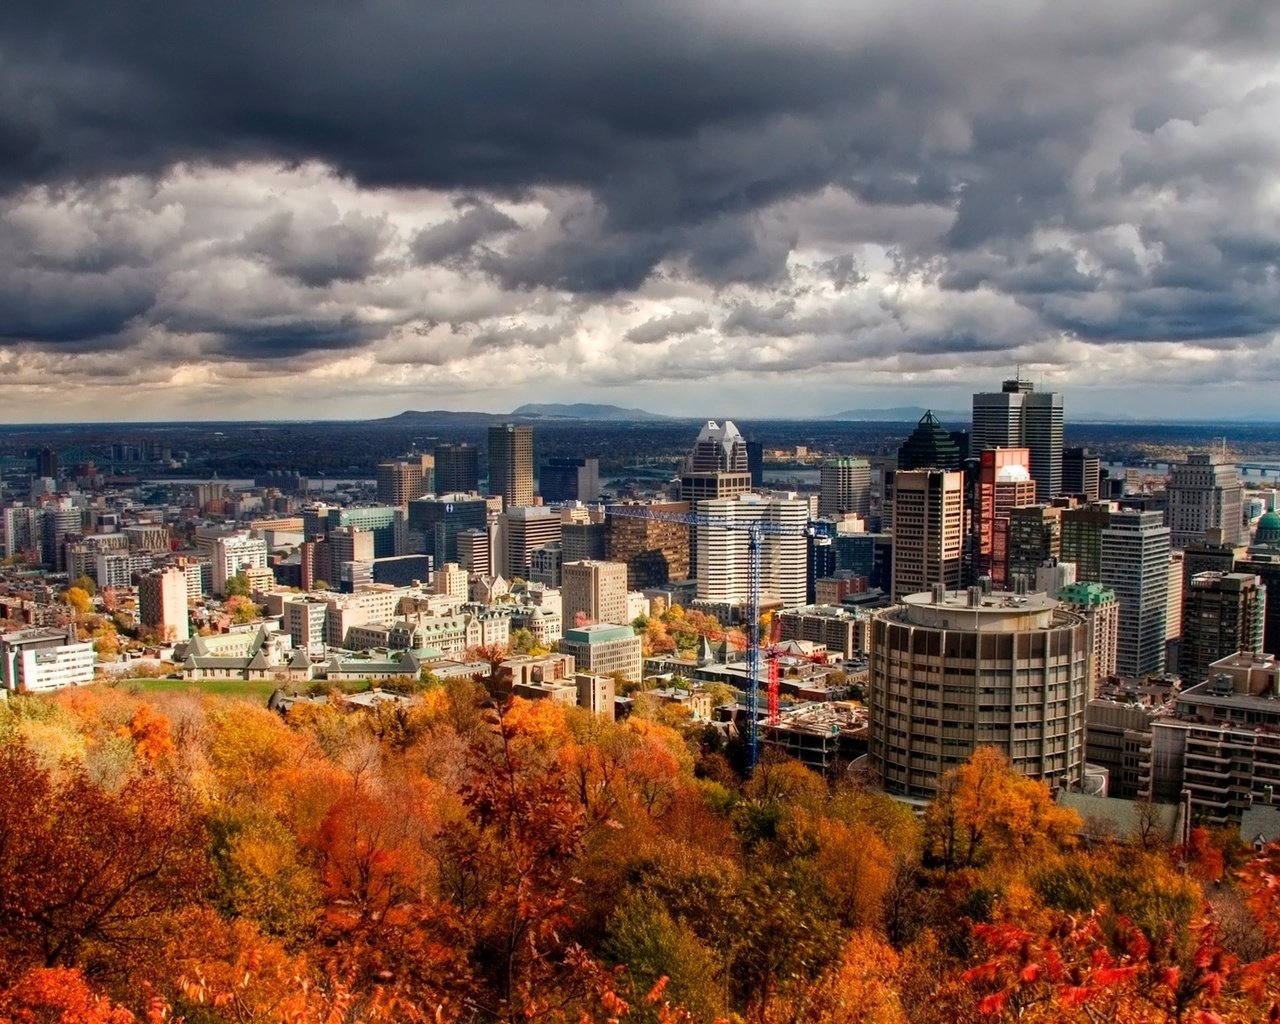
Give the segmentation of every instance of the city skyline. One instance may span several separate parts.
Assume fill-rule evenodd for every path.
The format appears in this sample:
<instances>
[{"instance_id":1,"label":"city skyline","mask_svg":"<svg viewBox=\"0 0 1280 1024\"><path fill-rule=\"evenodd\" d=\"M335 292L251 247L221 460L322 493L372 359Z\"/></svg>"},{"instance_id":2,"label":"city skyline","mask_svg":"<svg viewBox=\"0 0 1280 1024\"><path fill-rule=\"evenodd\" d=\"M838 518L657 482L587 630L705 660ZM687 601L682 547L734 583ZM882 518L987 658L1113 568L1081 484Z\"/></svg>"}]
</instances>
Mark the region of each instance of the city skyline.
<instances>
[{"instance_id":1,"label":"city skyline","mask_svg":"<svg viewBox=\"0 0 1280 1024\"><path fill-rule=\"evenodd\" d=\"M1068 395L1068 418L1269 417L1280 369L1280 208L1272 181L1280 155L1280 97L1274 69L1280 13L1258 3L1146 0L1113 10L995 0L975 8L929 2L908 13L886 5L635 4L586 12L545 5L331 8L293 23L275 6L90 5L72 2L57 10L22 1L0 10L0 49L11 72L0 85L0 382L4 422L143 420L371 418L416 407L506 412L525 401L595 401L690 417L758 411L768 418L910 404L954 409L1020 367L1040 388Z\"/></svg>"}]
</instances>

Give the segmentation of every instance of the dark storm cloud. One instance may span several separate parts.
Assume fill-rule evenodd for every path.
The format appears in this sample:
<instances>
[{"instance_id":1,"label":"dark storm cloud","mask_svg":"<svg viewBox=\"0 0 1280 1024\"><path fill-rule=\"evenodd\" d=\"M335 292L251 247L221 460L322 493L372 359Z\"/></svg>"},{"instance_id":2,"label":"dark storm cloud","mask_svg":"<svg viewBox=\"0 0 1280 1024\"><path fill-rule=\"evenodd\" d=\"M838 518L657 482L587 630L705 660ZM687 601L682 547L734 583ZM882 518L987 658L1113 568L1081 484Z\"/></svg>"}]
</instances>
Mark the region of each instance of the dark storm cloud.
<instances>
[{"instance_id":1,"label":"dark storm cloud","mask_svg":"<svg viewBox=\"0 0 1280 1024\"><path fill-rule=\"evenodd\" d=\"M710 315L701 311L674 313L647 321L632 328L626 332L625 339L636 344L653 344L674 337L691 333L710 324Z\"/></svg>"},{"instance_id":2,"label":"dark storm cloud","mask_svg":"<svg viewBox=\"0 0 1280 1024\"><path fill-rule=\"evenodd\" d=\"M247 232L244 241L244 252L264 258L275 271L310 287L322 287L338 281L359 281L372 273L377 259L387 241L388 227L385 220L350 212L334 222L313 226L301 225L292 211L285 210L273 214Z\"/></svg>"},{"instance_id":3,"label":"dark storm cloud","mask_svg":"<svg viewBox=\"0 0 1280 1024\"><path fill-rule=\"evenodd\" d=\"M126 330L197 337L213 359L275 360L365 348L409 323L452 323L466 340L456 358L523 348L570 370L581 364L575 331L598 338L603 328L588 318L623 295L636 302L618 328L631 358L657 360L656 341L718 330L723 366L738 366L762 339L761 367L818 366L826 359L993 354L1063 335L1098 343L1249 338L1280 327L1280 232L1273 189L1280 158L1280 86L1269 83L1280 30L1275 0L1137 0L1111 5L1034 0L780 5L752 0L652 0L590 5L574 0L350 4L349 0L119 2L11 0L0 6L0 193L0 231L0 335L37 344L118 346ZM264 167L333 173L323 187L344 201L295 202L288 181L226 196L190 183L157 200L167 178L197 177L211 166L249 179ZM687 366L670 360L662 371L680 380Z\"/></svg>"},{"instance_id":4,"label":"dark storm cloud","mask_svg":"<svg viewBox=\"0 0 1280 1024\"><path fill-rule=\"evenodd\" d=\"M517 221L484 200L472 200L466 204L458 219L421 230L414 238L411 247L415 260L421 264L430 264L465 254L482 241L517 228Z\"/></svg>"}]
</instances>

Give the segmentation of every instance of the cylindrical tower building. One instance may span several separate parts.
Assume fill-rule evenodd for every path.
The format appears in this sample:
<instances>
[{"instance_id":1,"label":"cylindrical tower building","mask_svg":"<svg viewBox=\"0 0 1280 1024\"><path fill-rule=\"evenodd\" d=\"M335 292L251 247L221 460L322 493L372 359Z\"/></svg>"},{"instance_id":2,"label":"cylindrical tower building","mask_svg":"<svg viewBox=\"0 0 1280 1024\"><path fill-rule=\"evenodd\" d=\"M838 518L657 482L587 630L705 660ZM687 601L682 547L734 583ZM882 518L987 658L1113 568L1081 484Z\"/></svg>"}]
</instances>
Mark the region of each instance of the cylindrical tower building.
<instances>
[{"instance_id":1,"label":"cylindrical tower building","mask_svg":"<svg viewBox=\"0 0 1280 1024\"><path fill-rule=\"evenodd\" d=\"M940 585L929 592L907 595L900 604L880 612L871 623L869 766L887 793L927 800L935 796L942 774L967 760L978 746L994 746L1004 752L1018 772L1056 784L1083 782L1085 758L1085 706L1089 696L1089 637L1085 618L1044 594L985 593L978 586L965 591L946 591Z\"/></svg>"}]
</instances>

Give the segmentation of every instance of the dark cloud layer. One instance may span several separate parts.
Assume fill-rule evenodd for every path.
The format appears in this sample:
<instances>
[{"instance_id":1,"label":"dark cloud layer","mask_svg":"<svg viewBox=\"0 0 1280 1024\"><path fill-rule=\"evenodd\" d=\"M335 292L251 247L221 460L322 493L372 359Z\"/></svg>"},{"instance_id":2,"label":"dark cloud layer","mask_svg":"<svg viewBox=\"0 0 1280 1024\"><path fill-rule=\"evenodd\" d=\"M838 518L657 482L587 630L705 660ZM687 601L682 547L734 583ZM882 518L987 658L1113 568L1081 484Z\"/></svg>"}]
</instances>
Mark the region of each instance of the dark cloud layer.
<instances>
[{"instance_id":1,"label":"dark cloud layer","mask_svg":"<svg viewBox=\"0 0 1280 1024\"><path fill-rule=\"evenodd\" d=\"M327 359L385 343L375 360L389 366L398 344L406 366L518 351L613 382L708 365L689 338L724 340L723 365L761 369L892 358L903 368L1030 347L1051 366L1080 342L1106 347L1170 342L1224 350L1280 331L1280 85L1272 64L1280 39L1280 7L1271 0L1139 0L1113 5L1035 0L779 5L758 0L655 0L589 5L574 0L352 4L346 0L116 2L12 0L0 7L0 338L56 350L195 340L192 353L214 360ZM316 195L233 187L262 167L291 170ZM605 333L617 349L593 364L580 345ZM469 341L452 348L428 334L445 323ZM415 219L412 196L435 195L439 209ZM334 176L316 186L310 166ZM188 178L223 173L216 185Z\"/></svg>"}]
</instances>

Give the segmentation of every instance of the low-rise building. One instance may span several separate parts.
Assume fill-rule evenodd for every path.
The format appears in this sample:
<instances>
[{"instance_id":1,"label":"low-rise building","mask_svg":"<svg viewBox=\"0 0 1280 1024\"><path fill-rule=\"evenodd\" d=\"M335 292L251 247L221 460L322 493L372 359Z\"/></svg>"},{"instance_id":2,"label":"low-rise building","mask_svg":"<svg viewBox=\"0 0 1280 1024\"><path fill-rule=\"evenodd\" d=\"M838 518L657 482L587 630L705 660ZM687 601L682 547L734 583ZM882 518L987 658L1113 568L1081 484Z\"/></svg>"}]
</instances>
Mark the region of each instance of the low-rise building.
<instances>
[{"instance_id":1,"label":"low-rise building","mask_svg":"<svg viewBox=\"0 0 1280 1024\"><path fill-rule=\"evenodd\" d=\"M67 630L52 628L33 628L0 634L0 683L6 691L22 693L44 692L92 682L94 671L94 650L91 642L77 642Z\"/></svg>"},{"instance_id":2,"label":"low-rise building","mask_svg":"<svg viewBox=\"0 0 1280 1024\"><path fill-rule=\"evenodd\" d=\"M630 626L601 623L567 630L559 643L560 653L571 655L576 665L595 674L617 674L626 681L641 681L643 660L641 649L641 639Z\"/></svg>"}]
</instances>

